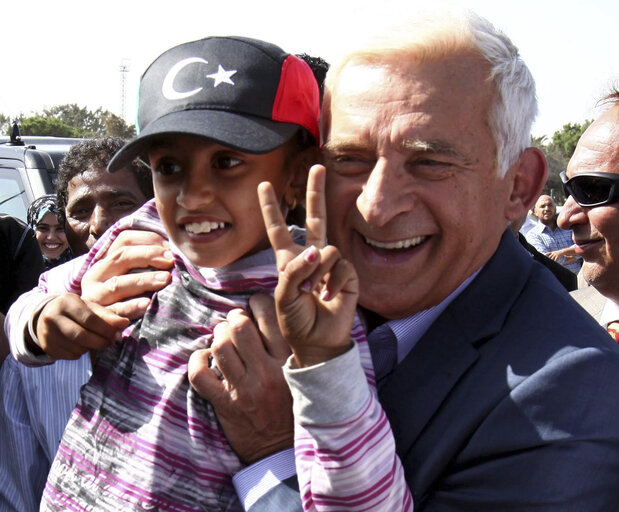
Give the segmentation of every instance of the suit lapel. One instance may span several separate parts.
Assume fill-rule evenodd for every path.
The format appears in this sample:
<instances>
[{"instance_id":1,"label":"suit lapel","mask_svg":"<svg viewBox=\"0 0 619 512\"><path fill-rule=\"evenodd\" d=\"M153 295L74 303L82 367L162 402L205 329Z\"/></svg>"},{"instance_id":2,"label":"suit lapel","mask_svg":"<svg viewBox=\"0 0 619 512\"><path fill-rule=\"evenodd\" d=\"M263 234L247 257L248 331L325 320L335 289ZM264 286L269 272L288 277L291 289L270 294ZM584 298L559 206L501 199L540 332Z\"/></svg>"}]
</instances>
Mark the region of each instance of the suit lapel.
<instances>
[{"instance_id":1,"label":"suit lapel","mask_svg":"<svg viewBox=\"0 0 619 512\"><path fill-rule=\"evenodd\" d=\"M477 358L477 350L471 345L470 340L463 340L462 333L457 324L457 320L446 310L442 316L446 322L436 322L381 387L379 394L380 401L390 421L396 441L396 448L401 457L409 451L410 447L461 376Z\"/></svg>"},{"instance_id":2,"label":"suit lapel","mask_svg":"<svg viewBox=\"0 0 619 512\"><path fill-rule=\"evenodd\" d=\"M422 431L458 382L478 358L478 347L500 330L515 299L522 289L530 272L532 261L526 252L520 247L512 233L506 231L496 252L476 278L448 307L422 337L418 343L387 379L379 391L379 398L392 426L398 454L404 460Z\"/></svg>"}]
</instances>

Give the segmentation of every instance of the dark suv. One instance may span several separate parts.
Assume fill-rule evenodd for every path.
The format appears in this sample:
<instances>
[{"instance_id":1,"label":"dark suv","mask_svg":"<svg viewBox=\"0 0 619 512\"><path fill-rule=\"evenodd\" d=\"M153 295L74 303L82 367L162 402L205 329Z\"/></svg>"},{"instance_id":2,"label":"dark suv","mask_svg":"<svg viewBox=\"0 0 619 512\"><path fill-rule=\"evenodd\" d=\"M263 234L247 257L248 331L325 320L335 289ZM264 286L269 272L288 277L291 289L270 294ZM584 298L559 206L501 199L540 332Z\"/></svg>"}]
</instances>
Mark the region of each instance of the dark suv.
<instances>
[{"instance_id":1,"label":"dark suv","mask_svg":"<svg viewBox=\"0 0 619 512\"><path fill-rule=\"evenodd\" d=\"M83 139L71 138L28 136L20 137L18 130L14 127L12 136L0 136L0 213L5 213L20 218L25 222L28 206L36 198L46 194L55 193L54 185L60 162L70 147Z\"/></svg>"}]
</instances>

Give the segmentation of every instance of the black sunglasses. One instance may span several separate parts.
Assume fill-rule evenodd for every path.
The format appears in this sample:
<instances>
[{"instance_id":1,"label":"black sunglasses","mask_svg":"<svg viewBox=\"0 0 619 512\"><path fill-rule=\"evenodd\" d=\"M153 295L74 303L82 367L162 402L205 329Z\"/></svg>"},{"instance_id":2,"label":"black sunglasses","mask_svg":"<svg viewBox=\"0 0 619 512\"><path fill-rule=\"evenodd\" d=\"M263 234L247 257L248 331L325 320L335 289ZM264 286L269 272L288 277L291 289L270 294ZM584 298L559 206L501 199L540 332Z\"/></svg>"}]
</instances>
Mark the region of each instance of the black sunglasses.
<instances>
[{"instance_id":1,"label":"black sunglasses","mask_svg":"<svg viewBox=\"0 0 619 512\"><path fill-rule=\"evenodd\" d=\"M619 174L611 173L588 172L578 173L568 180L564 170L560 175L566 196L571 195L577 204L584 207L590 207L610 204L619 201Z\"/></svg>"}]
</instances>

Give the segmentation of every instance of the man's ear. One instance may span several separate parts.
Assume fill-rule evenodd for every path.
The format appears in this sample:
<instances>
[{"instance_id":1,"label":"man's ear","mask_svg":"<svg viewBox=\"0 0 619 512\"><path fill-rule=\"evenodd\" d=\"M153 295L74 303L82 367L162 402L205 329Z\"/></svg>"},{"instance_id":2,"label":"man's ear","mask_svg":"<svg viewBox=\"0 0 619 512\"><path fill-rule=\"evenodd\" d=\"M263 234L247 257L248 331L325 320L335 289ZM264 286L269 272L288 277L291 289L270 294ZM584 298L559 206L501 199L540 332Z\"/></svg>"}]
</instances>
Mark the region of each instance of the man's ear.
<instances>
[{"instance_id":1,"label":"man's ear","mask_svg":"<svg viewBox=\"0 0 619 512\"><path fill-rule=\"evenodd\" d=\"M321 163L321 153L319 148L313 146L304 149L292 157L289 164L289 171L291 174L291 179L290 184L286 192L285 197L286 202L289 206L294 203L303 203L305 199L305 195L309 170L313 164Z\"/></svg>"},{"instance_id":2,"label":"man's ear","mask_svg":"<svg viewBox=\"0 0 619 512\"><path fill-rule=\"evenodd\" d=\"M532 208L542 191L547 179L548 171L548 165L545 157L542 151L537 148L529 147L524 150L517 162L509 169L506 178L512 173L512 184L511 193L505 207L505 216L506 220L511 221L518 219Z\"/></svg>"}]
</instances>

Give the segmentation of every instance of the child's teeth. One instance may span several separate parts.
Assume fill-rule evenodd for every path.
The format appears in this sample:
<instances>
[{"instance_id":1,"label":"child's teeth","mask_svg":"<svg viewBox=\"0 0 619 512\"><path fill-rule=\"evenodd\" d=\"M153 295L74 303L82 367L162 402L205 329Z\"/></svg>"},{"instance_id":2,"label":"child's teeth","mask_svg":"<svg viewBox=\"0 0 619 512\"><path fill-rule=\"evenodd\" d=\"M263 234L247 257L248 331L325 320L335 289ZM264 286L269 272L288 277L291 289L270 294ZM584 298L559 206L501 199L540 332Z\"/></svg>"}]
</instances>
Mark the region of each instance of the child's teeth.
<instances>
[{"instance_id":1,"label":"child's teeth","mask_svg":"<svg viewBox=\"0 0 619 512\"><path fill-rule=\"evenodd\" d=\"M214 230L219 229L223 229L225 225L224 221L217 223L217 222L204 221L200 223L196 222L190 223L185 225L185 229L189 232L195 234L208 233Z\"/></svg>"}]
</instances>

